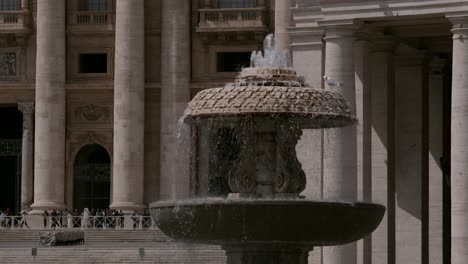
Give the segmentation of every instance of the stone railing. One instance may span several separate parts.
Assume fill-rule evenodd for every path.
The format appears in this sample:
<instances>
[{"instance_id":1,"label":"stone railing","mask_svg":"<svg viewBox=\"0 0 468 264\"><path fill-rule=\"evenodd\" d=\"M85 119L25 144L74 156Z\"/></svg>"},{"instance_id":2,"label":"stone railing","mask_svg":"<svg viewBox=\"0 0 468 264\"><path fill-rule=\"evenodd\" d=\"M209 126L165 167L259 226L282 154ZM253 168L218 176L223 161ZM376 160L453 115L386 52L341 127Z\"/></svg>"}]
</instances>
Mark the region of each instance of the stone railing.
<instances>
[{"instance_id":1,"label":"stone railing","mask_svg":"<svg viewBox=\"0 0 468 264\"><path fill-rule=\"evenodd\" d=\"M265 7L258 7L254 8L234 8L212 9L199 9L200 19L199 26L196 30L200 32L207 31L223 31L231 29L236 29L243 28L247 29L258 28L265 28L266 26L265 11Z\"/></svg>"},{"instance_id":2,"label":"stone railing","mask_svg":"<svg viewBox=\"0 0 468 264\"><path fill-rule=\"evenodd\" d=\"M28 27L28 20L29 14L21 10L17 10L19 11L0 11L0 30L26 30Z\"/></svg>"},{"instance_id":3,"label":"stone railing","mask_svg":"<svg viewBox=\"0 0 468 264\"><path fill-rule=\"evenodd\" d=\"M50 216L45 218L41 216L31 216L4 216L0 217L0 229L19 229L23 228L44 229L66 228L93 229L104 230L127 229L141 230L144 229L154 229L158 227L150 216L140 216L142 215L134 216L91 216L87 217L81 216L58 216L54 217Z\"/></svg>"},{"instance_id":4,"label":"stone railing","mask_svg":"<svg viewBox=\"0 0 468 264\"><path fill-rule=\"evenodd\" d=\"M111 11L75 11L71 13L69 23L70 26L78 28L85 30L89 30L91 25L95 29L113 30L115 22L115 13Z\"/></svg>"}]
</instances>

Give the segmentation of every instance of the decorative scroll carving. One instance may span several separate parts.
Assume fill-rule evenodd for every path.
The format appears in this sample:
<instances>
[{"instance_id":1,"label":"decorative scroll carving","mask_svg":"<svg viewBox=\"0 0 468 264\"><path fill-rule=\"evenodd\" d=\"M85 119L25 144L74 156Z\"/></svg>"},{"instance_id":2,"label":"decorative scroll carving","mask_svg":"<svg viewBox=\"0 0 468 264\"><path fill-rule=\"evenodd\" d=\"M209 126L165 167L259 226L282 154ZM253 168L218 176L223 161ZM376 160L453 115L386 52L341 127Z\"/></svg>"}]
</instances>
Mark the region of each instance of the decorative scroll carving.
<instances>
[{"instance_id":1,"label":"decorative scroll carving","mask_svg":"<svg viewBox=\"0 0 468 264\"><path fill-rule=\"evenodd\" d=\"M96 105L94 104L87 104L89 105L82 106L75 109L75 118L80 121L99 122L106 122L110 121L110 111L108 107Z\"/></svg>"},{"instance_id":2,"label":"decorative scroll carving","mask_svg":"<svg viewBox=\"0 0 468 264\"><path fill-rule=\"evenodd\" d=\"M17 71L16 67L17 63L16 53L5 53L1 54L0 52L0 80L13 78L17 76Z\"/></svg>"},{"instance_id":3,"label":"decorative scroll carving","mask_svg":"<svg viewBox=\"0 0 468 264\"><path fill-rule=\"evenodd\" d=\"M296 147L298 141L302 135L302 130L295 125L287 123L283 123L278 126L276 139L277 143L277 174L275 178L275 192L284 193L293 193L298 194L304 190L306 185L306 177L304 172L302 169L302 165L298 159L295 147Z\"/></svg>"},{"instance_id":4,"label":"decorative scroll carving","mask_svg":"<svg viewBox=\"0 0 468 264\"><path fill-rule=\"evenodd\" d=\"M228 174L228 182L232 192L235 193L250 194L259 196L280 195L297 196L305 189L306 183L306 177L301 164L297 157L295 147L302 134L302 130L295 124L283 121L275 124L259 123L252 126L249 121L246 125L242 125L236 136L239 138L240 150Z\"/></svg>"},{"instance_id":5,"label":"decorative scroll carving","mask_svg":"<svg viewBox=\"0 0 468 264\"><path fill-rule=\"evenodd\" d=\"M35 106L33 102L20 102L22 103L18 103L18 110L19 110L24 114L22 115L33 114L35 110Z\"/></svg>"},{"instance_id":6,"label":"decorative scroll carving","mask_svg":"<svg viewBox=\"0 0 468 264\"><path fill-rule=\"evenodd\" d=\"M255 148L251 147L254 142L254 135L251 129L242 128L239 132L238 136L240 141L240 151L237 159L235 160L231 170L229 171L228 176L228 183L230 188L232 192L237 193L254 193L256 189L255 168Z\"/></svg>"}]
</instances>

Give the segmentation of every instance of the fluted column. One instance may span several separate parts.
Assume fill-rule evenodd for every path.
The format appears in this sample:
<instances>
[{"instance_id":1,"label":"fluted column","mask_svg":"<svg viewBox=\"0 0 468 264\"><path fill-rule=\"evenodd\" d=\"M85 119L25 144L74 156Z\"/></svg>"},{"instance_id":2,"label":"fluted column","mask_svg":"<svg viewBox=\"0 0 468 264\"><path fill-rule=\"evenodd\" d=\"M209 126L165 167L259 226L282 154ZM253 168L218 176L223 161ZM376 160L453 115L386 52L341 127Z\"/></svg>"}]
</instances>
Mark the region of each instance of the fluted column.
<instances>
[{"instance_id":1,"label":"fluted column","mask_svg":"<svg viewBox=\"0 0 468 264\"><path fill-rule=\"evenodd\" d=\"M33 150L34 138L33 134L34 124L34 103L29 102L27 103L19 103L18 108L23 114L22 154L21 163L21 210L27 210L31 205L33 201L33 163L34 155Z\"/></svg>"},{"instance_id":2,"label":"fluted column","mask_svg":"<svg viewBox=\"0 0 468 264\"><path fill-rule=\"evenodd\" d=\"M323 198L326 200L336 200L355 201L357 198L357 138L355 125L349 127L324 130L323 191ZM354 62L354 25L348 27L330 28L326 28L325 45L325 75L335 80L343 85L341 86L330 87L325 84L326 88L340 93L348 102L353 115L356 113L355 79ZM331 264L351 264L356 263L356 243L352 243L344 246L330 247L323 248L324 259L324 263Z\"/></svg>"},{"instance_id":3,"label":"fluted column","mask_svg":"<svg viewBox=\"0 0 468 264\"><path fill-rule=\"evenodd\" d=\"M66 67L65 46L65 1L59 0L43 0L37 4L37 43L35 105L35 144L34 167L34 201L32 213L41 213L45 210L58 209L64 208L65 138L65 71Z\"/></svg>"},{"instance_id":4,"label":"fluted column","mask_svg":"<svg viewBox=\"0 0 468 264\"><path fill-rule=\"evenodd\" d=\"M290 41L287 29L291 24L290 0L276 0L275 3L275 48L278 53L282 51L290 48Z\"/></svg>"},{"instance_id":5,"label":"fluted column","mask_svg":"<svg viewBox=\"0 0 468 264\"><path fill-rule=\"evenodd\" d=\"M463 264L468 263L468 150L468 51L468 13L464 16L448 16L453 25L453 50L452 83L452 114L451 118L452 122L451 129L451 202L451 232L452 236L451 243L452 264Z\"/></svg>"},{"instance_id":6,"label":"fluted column","mask_svg":"<svg viewBox=\"0 0 468 264\"><path fill-rule=\"evenodd\" d=\"M190 133L187 127L178 126L179 120L182 116L187 104L190 99L190 1L162 0L162 45L161 76L162 80L161 89L161 162L160 189L160 199L165 200L179 198L186 198L189 193L189 182L190 146L188 134Z\"/></svg>"},{"instance_id":7,"label":"fluted column","mask_svg":"<svg viewBox=\"0 0 468 264\"><path fill-rule=\"evenodd\" d=\"M114 104L113 167L112 192L112 208L127 211L143 209L144 157L144 107L145 103L144 94L144 0L116 0L116 27L115 48L116 52L115 61Z\"/></svg>"}]
</instances>

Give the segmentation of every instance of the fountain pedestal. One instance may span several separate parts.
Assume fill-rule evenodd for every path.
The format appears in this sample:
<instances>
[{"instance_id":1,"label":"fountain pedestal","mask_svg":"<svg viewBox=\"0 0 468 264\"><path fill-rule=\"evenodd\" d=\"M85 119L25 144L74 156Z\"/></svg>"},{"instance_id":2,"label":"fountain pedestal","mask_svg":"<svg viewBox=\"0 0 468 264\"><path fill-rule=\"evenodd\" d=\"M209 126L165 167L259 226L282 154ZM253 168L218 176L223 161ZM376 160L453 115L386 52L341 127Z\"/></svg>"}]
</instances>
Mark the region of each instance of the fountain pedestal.
<instances>
[{"instance_id":1,"label":"fountain pedestal","mask_svg":"<svg viewBox=\"0 0 468 264\"><path fill-rule=\"evenodd\" d=\"M229 264L302 264L308 264L308 257L309 253L312 249L312 247L299 244L285 244L263 243L265 244L257 243L234 243L230 244L221 245L226 252L227 259L226 263Z\"/></svg>"}]
</instances>

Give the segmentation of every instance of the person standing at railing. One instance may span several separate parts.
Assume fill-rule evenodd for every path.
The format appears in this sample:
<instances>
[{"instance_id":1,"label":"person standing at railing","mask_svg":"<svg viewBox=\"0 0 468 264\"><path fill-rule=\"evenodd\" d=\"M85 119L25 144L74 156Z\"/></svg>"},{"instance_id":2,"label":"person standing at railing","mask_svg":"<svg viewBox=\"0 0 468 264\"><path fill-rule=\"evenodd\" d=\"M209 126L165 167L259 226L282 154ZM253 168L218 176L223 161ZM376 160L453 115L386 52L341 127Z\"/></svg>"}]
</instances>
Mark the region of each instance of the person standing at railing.
<instances>
[{"instance_id":1,"label":"person standing at railing","mask_svg":"<svg viewBox=\"0 0 468 264\"><path fill-rule=\"evenodd\" d=\"M73 219L72 215L68 210L67 212L67 228L73 228Z\"/></svg>"},{"instance_id":2,"label":"person standing at railing","mask_svg":"<svg viewBox=\"0 0 468 264\"><path fill-rule=\"evenodd\" d=\"M48 224L49 215L47 211L45 210L43 214L42 213L43 219L43 227L46 228L47 228Z\"/></svg>"},{"instance_id":3,"label":"person standing at railing","mask_svg":"<svg viewBox=\"0 0 468 264\"><path fill-rule=\"evenodd\" d=\"M131 218L133 221L133 229L136 229L139 225L139 217L137 212L136 210L132 213Z\"/></svg>"},{"instance_id":4,"label":"person standing at railing","mask_svg":"<svg viewBox=\"0 0 468 264\"><path fill-rule=\"evenodd\" d=\"M5 214L3 211L0 211L0 227L4 227L4 223L6 215Z\"/></svg>"},{"instance_id":5,"label":"person standing at railing","mask_svg":"<svg viewBox=\"0 0 468 264\"><path fill-rule=\"evenodd\" d=\"M85 208L83 214L82 228L87 228L88 226L88 224L90 213L88 209L89 208Z\"/></svg>"},{"instance_id":6,"label":"person standing at railing","mask_svg":"<svg viewBox=\"0 0 468 264\"><path fill-rule=\"evenodd\" d=\"M28 228L29 228L29 227L27 223L27 213L24 209L21 213L21 214L18 220L18 224L21 229L24 225Z\"/></svg>"}]
</instances>

